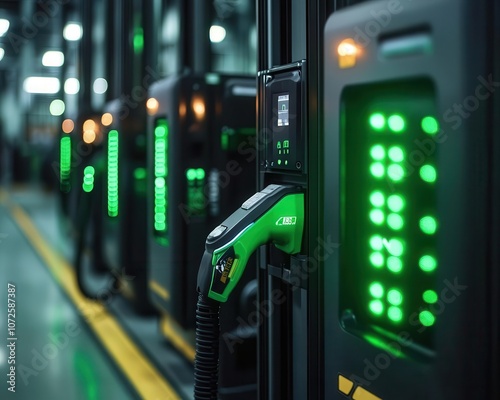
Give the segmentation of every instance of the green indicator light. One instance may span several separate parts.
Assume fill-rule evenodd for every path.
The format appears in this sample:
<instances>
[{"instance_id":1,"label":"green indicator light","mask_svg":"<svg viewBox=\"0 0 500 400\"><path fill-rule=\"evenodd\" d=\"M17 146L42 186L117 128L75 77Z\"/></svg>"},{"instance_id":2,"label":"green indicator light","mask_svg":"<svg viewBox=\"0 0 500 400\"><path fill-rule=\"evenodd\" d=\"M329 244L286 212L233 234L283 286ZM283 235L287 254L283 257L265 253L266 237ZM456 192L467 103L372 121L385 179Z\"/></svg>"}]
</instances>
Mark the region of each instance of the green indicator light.
<instances>
[{"instance_id":1,"label":"green indicator light","mask_svg":"<svg viewBox=\"0 0 500 400\"><path fill-rule=\"evenodd\" d=\"M383 164L379 162L374 162L376 163L372 163L370 167L370 171L373 176L377 178L381 178L384 176L385 172L385 168Z\"/></svg>"},{"instance_id":2,"label":"green indicator light","mask_svg":"<svg viewBox=\"0 0 500 400\"><path fill-rule=\"evenodd\" d=\"M382 130L385 126L385 118L382 114L378 113L373 113L369 118L369 122L371 127L376 130Z\"/></svg>"},{"instance_id":3,"label":"green indicator light","mask_svg":"<svg viewBox=\"0 0 500 400\"><path fill-rule=\"evenodd\" d=\"M156 178L155 181L155 186L160 189L165 187L165 179L163 178Z\"/></svg>"},{"instance_id":4,"label":"green indicator light","mask_svg":"<svg viewBox=\"0 0 500 400\"><path fill-rule=\"evenodd\" d=\"M382 285L380 283L376 282L375 282L371 284L369 288L369 291L372 296L376 298L382 298L384 294L384 290Z\"/></svg>"},{"instance_id":5,"label":"green indicator light","mask_svg":"<svg viewBox=\"0 0 500 400\"><path fill-rule=\"evenodd\" d=\"M433 290L426 290L423 294L423 300L427 303L432 304L437 302L438 301L438 297L437 293Z\"/></svg>"},{"instance_id":6,"label":"green indicator light","mask_svg":"<svg viewBox=\"0 0 500 400\"><path fill-rule=\"evenodd\" d=\"M283 143L283 148L289 148L289 140L284 140Z\"/></svg>"},{"instance_id":7,"label":"green indicator light","mask_svg":"<svg viewBox=\"0 0 500 400\"><path fill-rule=\"evenodd\" d=\"M159 222L155 222L154 226L156 231L162 231L166 230L166 224L164 223Z\"/></svg>"},{"instance_id":8,"label":"green indicator light","mask_svg":"<svg viewBox=\"0 0 500 400\"><path fill-rule=\"evenodd\" d=\"M278 159L278 165L281 165L282 162L281 159Z\"/></svg>"},{"instance_id":9,"label":"green indicator light","mask_svg":"<svg viewBox=\"0 0 500 400\"><path fill-rule=\"evenodd\" d=\"M390 179L397 182L401 181L404 178L405 174L403 167L397 164L391 164L388 168L387 172Z\"/></svg>"},{"instance_id":10,"label":"green indicator light","mask_svg":"<svg viewBox=\"0 0 500 400\"><path fill-rule=\"evenodd\" d=\"M221 135L221 147L223 150L227 150L229 145L229 136L227 132L228 131L223 131Z\"/></svg>"},{"instance_id":11,"label":"green indicator light","mask_svg":"<svg viewBox=\"0 0 500 400\"><path fill-rule=\"evenodd\" d=\"M373 252L370 256L370 261L372 265L378 268L381 268L384 264L384 257L382 253L378 252Z\"/></svg>"},{"instance_id":12,"label":"green indicator light","mask_svg":"<svg viewBox=\"0 0 500 400\"><path fill-rule=\"evenodd\" d=\"M390 228L394 230L400 230L402 229L404 225L404 221L402 217L398 214L392 213L388 215L387 219L387 223Z\"/></svg>"},{"instance_id":13,"label":"green indicator light","mask_svg":"<svg viewBox=\"0 0 500 400\"><path fill-rule=\"evenodd\" d=\"M369 308L372 313L376 315L380 315L382 314L384 310L384 306L382 302L379 300L371 300L369 304Z\"/></svg>"},{"instance_id":14,"label":"green indicator light","mask_svg":"<svg viewBox=\"0 0 500 400\"><path fill-rule=\"evenodd\" d=\"M155 221L158 222L165 222L165 215L161 214L155 214Z\"/></svg>"},{"instance_id":15,"label":"green indicator light","mask_svg":"<svg viewBox=\"0 0 500 400\"><path fill-rule=\"evenodd\" d=\"M163 138L166 134L166 127L162 125L160 125L155 128L155 132L154 132L156 137L159 138Z\"/></svg>"},{"instance_id":16,"label":"green indicator light","mask_svg":"<svg viewBox=\"0 0 500 400\"><path fill-rule=\"evenodd\" d=\"M381 145L376 145L371 148L370 153L371 157L375 160L383 160L385 157L385 150L383 146Z\"/></svg>"},{"instance_id":17,"label":"green indicator light","mask_svg":"<svg viewBox=\"0 0 500 400\"><path fill-rule=\"evenodd\" d=\"M387 299L389 303L395 306L398 306L402 304L403 300L403 295L399 290L395 289L391 289L387 294Z\"/></svg>"},{"instance_id":18,"label":"green indicator light","mask_svg":"<svg viewBox=\"0 0 500 400\"><path fill-rule=\"evenodd\" d=\"M399 307L391 306L388 310L388 317L391 321L395 322L399 322L403 319L403 315L402 311Z\"/></svg>"},{"instance_id":19,"label":"green indicator light","mask_svg":"<svg viewBox=\"0 0 500 400\"><path fill-rule=\"evenodd\" d=\"M423 233L430 235L434 234L436 232L437 228L437 223L436 219L430 216L426 216L422 218L421 217L419 225Z\"/></svg>"},{"instance_id":20,"label":"green indicator light","mask_svg":"<svg viewBox=\"0 0 500 400\"><path fill-rule=\"evenodd\" d=\"M84 170L84 174L87 175L94 175L95 171L94 167L90 166L87 166Z\"/></svg>"},{"instance_id":21,"label":"green indicator light","mask_svg":"<svg viewBox=\"0 0 500 400\"><path fill-rule=\"evenodd\" d=\"M370 198L370 203L375 207L382 207L385 203L385 197L383 193L379 191L375 191L371 193Z\"/></svg>"},{"instance_id":22,"label":"green indicator light","mask_svg":"<svg viewBox=\"0 0 500 400\"><path fill-rule=\"evenodd\" d=\"M82 187L84 191L88 193L92 191L93 189L93 185L83 185Z\"/></svg>"},{"instance_id":23,"label":"green indicator light","mask_svg":"<svg viewBox=\"0 0 500 400\"><path fill-rule=\"evenodd\" d=\"M389 129L393 131L394 132L398 133L402 132L405 128L405 121L402 116L396 114L391 116L388 119L388 123Z\"/></svg>"},{"instance_id":24,"label":"green indicator light","mask_svg":"<svg viewBox=\"0 0 500 400\"><path fill-rule=\"evenodd\" d=\"M391 161L396 162L402 162L404 158L404 152L402 148L398 146L394 146L390 148L388 152L388 155Z\"/></svg>"},{"instance_id":25,"label":"green indicator light","mask_svg":"<svg viewBox=\"0 0 500 400\"><path fill-rule=\"evenodd\" d=\"M135 30L134 28L133 44L134 52L137 54L142 52L144 47L144 33L142 28L136 28Z\"/></svg>"},{"instance_id":26,"label":"green indicator light","mask_svg":"<svg viewBox=\"0 0 500 400\"><path fill-rule=\"evenodd\" d=\"M404 253L404 246L405 248L403 241L399 239L391 239L386 247L390 254L394 256L399 257Z\"/></svg>"},{"instance_id":27,"label":"green indicator light","mask_svg":"<svg viewBox=\"0 0 500 400\"><path fill-rule=\"evenodd\" d=\"M422 271L427 272L431 272L435 270L437 266L437 261L435 257L429 255L425 255L420 258L419 262L419 266Z\"/></svg>"},{"instance_id":28,"label":"green indicator light","mask_svg":"<svg viewBox=\"0 0 500 400\"><path fill-rule=\"evenodd\" d=\"M384 213L380 210L376 209L371 211L370 212L369 216L371 221L376 225L381 225L384 223L385 217Z\"/></svg>"},{"instance_id":29,"label":"green indicator light","mask_svg":"<svg viewBox=\"0 0 500 400\"><path fill-rule=\"evenodd\" d=\"M196 179L197 177L197 173L195 169L189 169L186 171L186 175L187 179L191 181Z\"/></svg>"},{"instance_id":30,"label":"green indicator light","mask_svg":"<svg viewBox=\"0 0 500 400\"><path fill-rule=\"evenodd\" d=\"M428 134L433 135L437 133L439 129L439 126L437 121L434 117L428 116L423 118L421 122L421 126L423 131Z\"/></svg>"},{"instance_id":31,"label":"green indicator light","mask_svg":"<svg viewBox=\"0 0 500 400\"><path fill-rule=\"evenodd\" d=\"M136 168L134 171L134 176L136 180L142 180L146 178L146 169L144 168Z\"/></svg>"},{"instance_id":32,"label":"green indicator light","mask_svg":"<svg viewBox=\"0 0 500 400\"><path fill-rule=\"evenodd\" d=\"M390 210L394 212L399 212L403 209L405 205L405 201L403 197L399 195L391 195L387 200L387 204Z\"/></svg>"},{"instance_id":33,"label":"green indicator light","mask_svg":"<svg viewBox=\"0 0 500 400\"><path fill-rule=\"evenodd\" d=\"M382 237L378 235L375 235L371 237L369 242L372 249L378 251L382 250L384 246L383 243L383 239Z\"/></svg>"},{"instance_id":34,"label":"green indicator light","mask_svg":"<svg viewBox=\"0 0 500 400\"><path fill-rule=\"evenodd\" d=\"M437 178L437 174L436 170L433 166L429 165L425 165L420 168L420 178L426 182L433 183L435 182Z\"/></svg>"},{"instance_id":35,"label":"green indicator light","mask_svg":"<svg viewBox=\"0 0 500 400\"><path fill-rule=\"evenodd\" d=\"M396 274L401 272L403 268L403 264L401 259L397 257L392 256L387 259L387 267L391 272L396 273Z\"/></svg>"},{"instance_id":36,"label":"green indicator light","mask_svg":"<svg viewBox=\"0 0 500 400\"><path fill-rule=\"evenodd\" d=\"M435 319L434 315L431 312L426 310L419 313L419 319L422 324L423 325L429 327L435 324Z\"/></svg>"},{"instance_id":37,"label":"green indicator light","mask_svg":"<svg viewBox=\"0 0 500 400\"><path fill-rule=\"evenodd\" d=\"M204 169L200 168L199 168L197 169L196 170L196 179L201 180L203 180L205 177L205 173Z\"/></svg>"}]
</instances>

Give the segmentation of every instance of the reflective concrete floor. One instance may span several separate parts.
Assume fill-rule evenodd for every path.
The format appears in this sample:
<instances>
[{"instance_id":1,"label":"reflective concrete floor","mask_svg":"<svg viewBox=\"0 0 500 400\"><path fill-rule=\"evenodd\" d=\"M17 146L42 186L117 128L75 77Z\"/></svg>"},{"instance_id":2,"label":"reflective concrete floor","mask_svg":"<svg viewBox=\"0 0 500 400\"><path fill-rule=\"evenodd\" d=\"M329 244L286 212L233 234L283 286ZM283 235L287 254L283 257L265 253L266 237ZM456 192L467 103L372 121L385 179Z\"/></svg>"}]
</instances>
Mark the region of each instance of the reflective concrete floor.
<instances>
[{"instance_id":1,"label":"reflective concrete floor","mask_svg":"<svg viewBox=\"0 0 500 400\"><path fill-rule=\"evenodd\" d=\"M8 208L2 204L0 208L0 366L1 375L0 399L45 400L57 400L132 399L137 397L99 346L94 336L77 310L54 279L14 221ZM7 288L9 283L15 285L15 332L16 341L8 340L8 306ZM15 394L8 390L8 374L10 366L16 366ZM6 346L11 342L15 342L15 364L9 363L10 348ZM52 228L47 225L45 234ZM47 221L54 224L58 221Z\"/></svg>"}]
</instances>

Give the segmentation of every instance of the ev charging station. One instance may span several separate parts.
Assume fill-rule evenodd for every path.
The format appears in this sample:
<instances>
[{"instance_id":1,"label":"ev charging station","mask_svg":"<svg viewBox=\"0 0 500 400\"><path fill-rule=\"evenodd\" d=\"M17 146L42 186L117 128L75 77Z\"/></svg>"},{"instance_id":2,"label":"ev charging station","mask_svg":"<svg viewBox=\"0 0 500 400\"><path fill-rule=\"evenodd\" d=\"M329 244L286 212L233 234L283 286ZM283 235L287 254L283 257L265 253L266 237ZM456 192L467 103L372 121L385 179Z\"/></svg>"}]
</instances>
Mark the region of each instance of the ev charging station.
<instances>
[{"instance_id":1,"label":"ev charging station","mask_svg":"<svg viewBox=\"0 0 500 400\"><path fill-rule=\"evenodd\" d=\"M162 315L162 333L192 362L193 357L196 299L193 293L204 241L211 229L225 218L234 205L244 201L254 190L256 184L255 115L256 87L255 79L232 75L181 73L157 82L150 88L148 104L148 200L148 288L152 302ZM225 364L221 369L221 398L255 398L256 386L255 354L256 342L256 328L249 326L242 330L235 317L245 318L255 307L254 303L256 296L255 272L250 270L245 276L234 297L226 310L223 331L235 343L230 347L225 347ZM175 338L180 336L187 345L180 346Z\"/></svg>"},{"instance_id":2,"label":"ev charging station","mask_svg":"<svg viewBox=\"0 0 500 400\"><path fill-rule=\"evenodd\" d=\"M367 400L394 399L498 398L498 305L499 220L498 216L499 142L494 134L499 122L494 110L500 102L493 94L500 80L498 55L491 50L498 46L499 7L494 2L438 1L412 2L377 1L365 2L337 1L328 23L319 18L327 8L314 1L309 4L259 2L259 23L262 34L259 68L259 191L208 235L198 277L197 352L195 367L195 399L217 398L218 316L244 268L246 257L260 246L258 263L259 311L267 311L259 323L259 399L313 398ZM317 253L313 234L327 246ZM284 31L297 40L279 42ZM280 220L288 223L286 231L279 231ZM273 298L271 313L266 307ZM319 54L313 50L320 43Z\"/></svg>"},{"instance_id":3,"label":"ev charging station","mask_svg":"<svg viewBox=\"0 0 500 400\"><path fill-rule=\"evenodd\" d=\"M104 233L103 240L103 262L119 281L120 291L134 306L140 312L151 312L151 307L147 293L146 262L147 251L146 224L146 132L144 127L146 123L145 101L133 110L119 99L107 103L101 120L107 125L104 138L105 174L102 184L101 215Z\"/></svg>"},{"instance_id":4,"label":"ev charging station","mask_svg":"<svg viewBox=\"0 0 500 400\"><path fill-rule=\"evenodd\" d=\"M325 181L325 234L342 245L324 264L324 391L327 399L453 399L498 398L498 228L498 160L498 118L493 110L499 104L493 93L499 79L498 55L493 53L498 41L498 8L488 1L473 2L440 0L416 2L373 1L351 7L333 14L326 25L324 46L325 56Z\"/></svg>"}]
</instances>

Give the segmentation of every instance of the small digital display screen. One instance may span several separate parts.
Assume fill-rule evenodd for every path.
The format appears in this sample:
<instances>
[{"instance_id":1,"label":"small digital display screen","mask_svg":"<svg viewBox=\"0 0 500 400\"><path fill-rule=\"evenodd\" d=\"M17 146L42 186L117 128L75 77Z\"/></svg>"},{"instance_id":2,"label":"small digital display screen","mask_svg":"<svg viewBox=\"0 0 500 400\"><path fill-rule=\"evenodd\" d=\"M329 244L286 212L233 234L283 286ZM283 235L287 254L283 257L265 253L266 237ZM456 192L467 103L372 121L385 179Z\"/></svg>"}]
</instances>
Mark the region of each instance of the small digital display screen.
<instances>
[{"instance_id":1,"label":"small digital display screen","mask_svg":"<svg viewBox=\"0 0 500 400\"><path fill-rule=\"evenodd\" d=\"M286 94L282 94L278 95L277 105L278 111L278 116L277 125L280 126L288 126L289 124L289 95L287 92Z\"/></svg>"}]
</instances>

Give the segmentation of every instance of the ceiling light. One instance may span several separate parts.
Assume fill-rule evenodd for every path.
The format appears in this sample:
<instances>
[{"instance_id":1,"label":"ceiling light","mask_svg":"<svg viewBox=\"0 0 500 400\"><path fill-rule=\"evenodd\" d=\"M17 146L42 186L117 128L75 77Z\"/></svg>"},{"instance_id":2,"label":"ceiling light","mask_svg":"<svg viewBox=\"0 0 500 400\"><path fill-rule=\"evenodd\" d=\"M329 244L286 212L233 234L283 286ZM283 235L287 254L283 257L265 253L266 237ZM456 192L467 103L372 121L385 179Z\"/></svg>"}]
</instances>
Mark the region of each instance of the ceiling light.
<instances>
[{"instance_id":1,"label":"ceiling light","mask_svg":"<svg viewBox=\"0 0 500 400\"><path fill-rule=\"evenodd\" d=\"M64 55L62 52L58 51L49 51L45 52L42 59L42 63L44 66L51 67L59 67L63 65L64 63Z\"/></svg>"},{"instance_id":2,"label":"ceiling light","mask_svg":"<svg viewBox=\"0 0 500 400\"><path fill-rule=\"evenodd\" d=\"M24 80L23 87L26 92L30 93L53 94L58 93L60 89L60 82L58 78L50 77L29 77Z\"/></svg>"},{"instance_id":3,"label":"ceiling light","mask_svg":"<svg viewBox=\"0 0 500 400\"><path fill-rule=\"evenodd\" d=\"M0 19L0 37L6 35L4 34L8 31L10 24L10 22L6 19Z\"/></svg>"},{"instance_id":4,"label":"ceiling light","mask_svg":"<svg viewBox=\"0 0 500 400\"><path fill-rule=\"evenodd\" d=\"M80 86L79 80L76 78L68 78L65 82L64 86L64 90L66 94L75 94L79 92Z\"/></svg>"},{"instance_id":5,"label":"ceiling light","mask_svg":"<svg viewBox=\"0 0 500 400\"><path fill-rule=\"evenodd\" d=\"M108 87L108 85L107 81L103 78L98 78L94 81L93 88L94 92L98 94L101 94L105 93Z\"/></svg>"},{"instance_id":6,"label":"ceiling light","mask_svg":"<svg viewBox=\"0 0 500 400\"><path fill-rule=\"evenodd\" d=\"M65 104L62 100L58 99L51 101L49 109L52 116L59 116L63 114L65 110Z\"/></svg>"},{"instance_id":7,"label":"ceiling light","mask_svg":"<svg viewBox=\"0 0 500 400\"><path fill-rule=\"evenodd\" d=\"M71 22L66 25L63 31L63 35L66 40L71 41L76 41L81 39L83 33L81 25L78 23Z\"/></svg>"},{"instance_id":8,"label":"ceiling light","mask_svg":"<svg viewBox=\"0 0 500 400\"><path fill-rule=\"evenodd\" d=\"M223 41L225 39L226 35L226 31L224 27L216 25L214 25L210 27L209 33L210 41L214 43L218 43Z\"/></svg>"}]
</instances>

